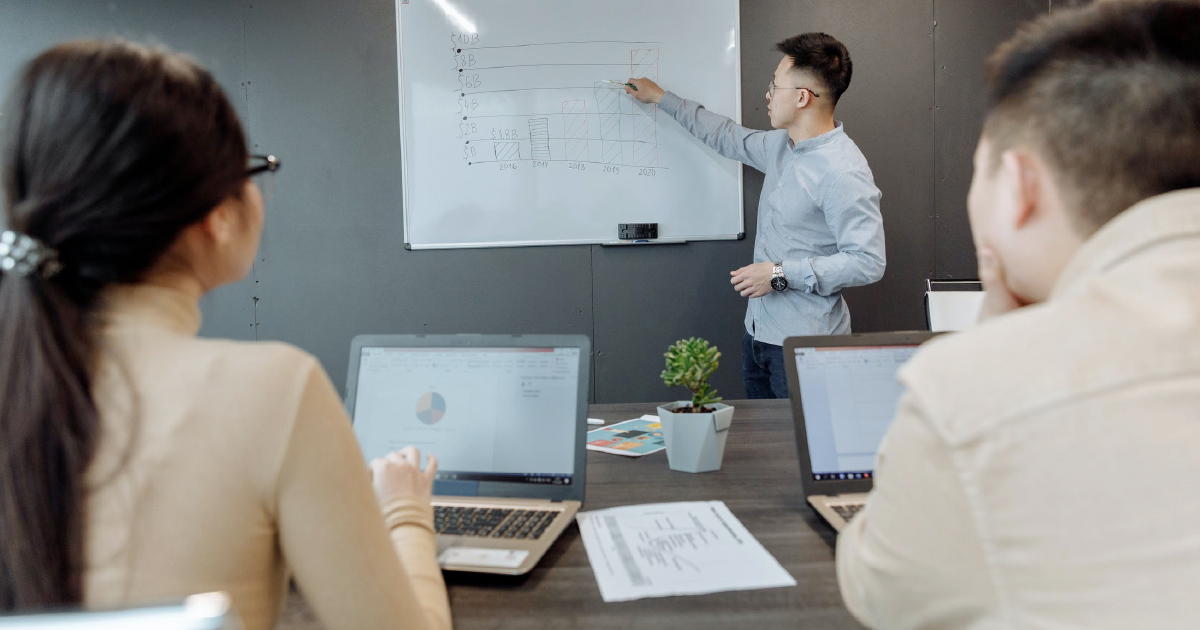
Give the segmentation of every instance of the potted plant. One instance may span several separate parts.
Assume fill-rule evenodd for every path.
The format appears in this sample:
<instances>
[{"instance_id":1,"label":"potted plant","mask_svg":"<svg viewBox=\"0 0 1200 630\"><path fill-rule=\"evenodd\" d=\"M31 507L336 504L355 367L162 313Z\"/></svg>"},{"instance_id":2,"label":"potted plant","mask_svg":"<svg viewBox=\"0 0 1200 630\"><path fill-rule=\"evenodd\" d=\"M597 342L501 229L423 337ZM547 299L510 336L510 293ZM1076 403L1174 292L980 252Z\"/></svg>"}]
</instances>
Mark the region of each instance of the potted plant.
<instances>
[{"instance_id":1,"label":"potted plant","mask_svg":"<svg viewBox=\"0 0 1200 630\"><path fill-rule=\"evenodd\" d=\"M690 338L676 342L665 354L666 367L661 376L667 386L686 386L692 393L691 401L679 401L657 407L671 470L690 472L705 472L718 470L721 465L726 439L734 411L733 407L723 404L707 380L718 368L721 352L704 339Z\"/></svg>"}]
</instances>

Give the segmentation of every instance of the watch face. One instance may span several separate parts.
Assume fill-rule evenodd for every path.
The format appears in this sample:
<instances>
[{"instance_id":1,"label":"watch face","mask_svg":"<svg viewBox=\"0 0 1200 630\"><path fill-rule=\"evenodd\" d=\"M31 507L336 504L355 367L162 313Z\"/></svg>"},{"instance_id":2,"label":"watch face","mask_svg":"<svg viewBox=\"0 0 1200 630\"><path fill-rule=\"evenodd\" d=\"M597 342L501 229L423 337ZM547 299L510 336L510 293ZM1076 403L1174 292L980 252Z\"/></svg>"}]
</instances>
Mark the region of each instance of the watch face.
<instances>
[{"instance_id":1,"label":"watch face","mask_svg":"<svg viewBox=\"0 0 1200 630\"><path fill-rule=\"evenodd\" d=\"M772 278L771 283L772 288L777 291L783 291L788 288L788 284L786 279L781 277Z\"/></svg>"}]
</instances>

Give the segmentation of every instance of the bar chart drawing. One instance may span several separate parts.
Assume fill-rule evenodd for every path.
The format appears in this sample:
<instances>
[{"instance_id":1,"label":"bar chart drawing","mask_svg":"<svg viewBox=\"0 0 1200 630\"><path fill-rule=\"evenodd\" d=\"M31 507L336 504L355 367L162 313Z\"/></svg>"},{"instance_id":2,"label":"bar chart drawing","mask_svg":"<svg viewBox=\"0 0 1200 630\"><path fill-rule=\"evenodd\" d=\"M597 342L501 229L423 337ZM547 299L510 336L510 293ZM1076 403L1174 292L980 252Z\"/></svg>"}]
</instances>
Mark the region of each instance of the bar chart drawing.
<instances>
[{"instance_id":1,"label":"bar chart drawing","mask_svg":"<svg viewBox=\"0 0 1200 630\"><path fill-rule=\"evenodd\" d=\"M562 111L564 122L564 128L566 159L570 161L589 161L589 139L586 100L572 100L562 102Z\"/></svg>"},{"instance_id":2,"label":"bar chart drawing","mask_svg":"<svg viewBox=\"0 0 1200 630\"><path fill-rule=\"evenodd\" d=\"M634 101L632 118L633 136L633 166L650 167L658 166L659 151L657 133L657 105ZM659 49L631 49L631 77L644 77L658 81Z\"/></svg>"},{"instance_id":3,"label":"bar chart drawing","mask_svg":"<svg viewBox=\"0 0 1200 630\"><path fill-rule=\"evenodd\" d=\"M528 140L515 139L509 136L475 139L492 144L494 160L475 161L482 164L487 161L504 162L523 160L596 163L605 165L661 168L657 122L658 109L656 105L640 103L622 87L603 81L594 81L590 88L530 88L536 90L568 90L589 89L592 99L580 98L560 101L559 112L537 114L489 115L489 119L518 118L528 128ZM658 77L659 49L638 49L629 51L631 62L629 67L635 76Z\"/></svg>"},{"instance_id":4,"label":"bar chart drawing","mask_svg":"<svg viewBox=\"0 0 1200 630\"><path fill-rule=\"evenodd\" d=\"M458 93L459 141L473 146L462 153L469 165L520 161L585 163L645 168L668 168L661 164L657 105L642 103L619 82L597 78L625 74L626 69L634 77L659 78L660 47L610 46L632 42L567 42L547 44L520 44L514 48L530 48L545 52L522 52L519 61L540 61L544 63L483 66L474 69L469 78L461 78ZM524 68L569 68L557 71L560 83L545 79L546 70L534 74ZM588 86L581 85L568 75L580 68L589 68ZM475 147L483 143L491 143L491 154L484 158L475 158ZM493 55L511 59L518 53L476 52L472 55ZM516 137L518 124L528 129L528 139ZM474 72L489 72L486 86ZM556 54L570 55L571 62L560 61ZM582 54L575 44L587 45Z\"/></svg>"},{"instance_id":5,"label":"bar chart drawing","mask_svg":"<svg viewBox=\"0 0 1200 630\"><path fill-rule=\"evenodd\" d=\"M657 82L658 78L658 64L660 51L656 48L650 49L637 49L631 50L631 76L640 78L645 77Z\"/></svg>"},{"instance_id":6,"label":"bar chart drawing","mask_svg":"<svg viewBox=\"0 0 1200 630\"><path fill-rule=\"evenodd\" d=\"M433 249L612 243L619 223L658 223L661 241L723 240L745 238L743 164L726 158L675 120L674 110L639 101L654 96L626 83L644 76L740 125L742 114L741 0L688 0L686 18L681 21L679 0L609 0L599 3L534 0L425 0L394 3L395 34L400 152L396 185L406 248ZM411 403L428 388L409 396Z\"/></svg>"},{"instance_id":7,"label":"bar chart drawing","mask_svg":"<svg viewBox=\"0 0 1200 630\"><path fill-rule=\"evenodd\" d=\"M494 142L494 152L496 161L507 161L520 160L519 142Z\"/></svg>"},{"instance_id":8,"label":"bar chart drawing","mask_svg":"<svg viewBox=\"0 0 1200 630\"><path fill-rule=\"evenodd\" d=\"M601 162L605 164L616 164L621 163L623 158L621 116L623 99L627 98L623 90L617 88L608 83L596 82L594 89L594 96L597 102L600 125L600 130L602 150Z\"/></svg>"},{"instance_id":9,"label":"bar chart drawing","mask_svg":"<svg viewBox=\"0 0 1200 630\"><path fill-rule=\"evenodd\" d=\"M628 47L629 42L597 42L518 44L513 48L531 48L520 53L475 50L471 59L481 56L493 65L476 66L459 78L457 116L461 116L457 139L465 144L491 143L491 155L479 160L474 148L463 150L462 158L468 165L519 161L591 163L615 167L662 168L659 142L658 105L640 102L621 82L600 77L621 76L659 78L660 47ZM572 75L580 68L587 68L589 85L580 85ZM528 139L515 137L518 124L529 129ZM523 68L565 68L565 70L529 72ZM480 79L480 72L491 73Z\"/></svg>"},{"instance_id":10,"label":"bar chart drawing","mask_svg":"<svg viewBox=\"0 0 1200 630\"><path fill-rule=\"evenodd\" d=\"M531 158L534 160L547 161L552 159L550 150L549 131L549 122L548 118L532 118L528 120L530 144L531 144Z\"/></svg>"}]
</instances>

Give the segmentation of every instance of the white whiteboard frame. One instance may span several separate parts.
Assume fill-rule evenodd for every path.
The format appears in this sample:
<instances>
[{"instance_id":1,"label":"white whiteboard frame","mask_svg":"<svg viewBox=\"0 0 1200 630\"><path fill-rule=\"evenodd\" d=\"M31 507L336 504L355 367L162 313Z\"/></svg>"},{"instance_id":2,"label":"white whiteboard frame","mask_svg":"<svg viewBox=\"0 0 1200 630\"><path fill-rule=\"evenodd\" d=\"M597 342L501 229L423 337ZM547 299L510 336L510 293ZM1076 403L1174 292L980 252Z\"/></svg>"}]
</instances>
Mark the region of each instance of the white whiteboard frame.
<instances>
[{"instance_id":1,"label":"white whiteboard frame","mask_svg":"<svg viewBox=\"0 0 1200 630\"><path fill-rule=\"evenodd\" d=\"M460 249L570 245L603 245L613 243L615 238L597 240L585 239L452 243L411 245L409 229L409 199L407 146L405 118L403 47L401 17L403 0L395 0L393 5L396 13L396 43L398 70L398 87L399 137L401 145L401 161L402 204L404 248L410 250ZM737 170L739 222L743 230L737 234L719 235L674 235L664 239L663 244L689 241L743 240L745 236L744 167ZM735 6L734 42L736 51L735 64L735 123L742 125L742 81L740 29L740 0L734 0Z\"/></svg>"}]
</instances>

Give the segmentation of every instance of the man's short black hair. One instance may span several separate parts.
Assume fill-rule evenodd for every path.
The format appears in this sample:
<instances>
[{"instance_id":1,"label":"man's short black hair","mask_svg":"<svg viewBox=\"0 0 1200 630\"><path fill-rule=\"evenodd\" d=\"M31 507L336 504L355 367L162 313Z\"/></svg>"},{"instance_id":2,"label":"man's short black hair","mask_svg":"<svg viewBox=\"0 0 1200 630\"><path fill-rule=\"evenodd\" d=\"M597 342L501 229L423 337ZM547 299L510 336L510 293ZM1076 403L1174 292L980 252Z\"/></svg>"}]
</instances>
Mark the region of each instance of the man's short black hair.
<instances>
[{"instance_id":1,"label":"man's short black hair","mask_svg":"<svg viewBox=\"0 0 1200 630\"><path fill-rule=\"evenodd\" d=\"M1028 24L994 53L987 66L990 105L983 133L991 145L993 166L1002 152L1022 143L1038 152L1061 179L1072 207L1076 209L1075 225L1086 236L1138 201L1175 190L1200 187L1200 1L1138 1L1100 2L1084 8L1057 12Z\"/></svg>"},{"instance_id":2,"label":"man's short black hair","mask_svg":"<svg viewBox=\"0 0 1200 630\"><path fill-rule=\"evenodd\" d=\"M852 62L848 51L842 43L830 35L818 31L795 36L778 43L777 49L792 59L795 69L811 72L821 83L826 92L819 93L823 98L827 92L834 105L850 85L852 73Z\"/></svg>"}]
</instances>

